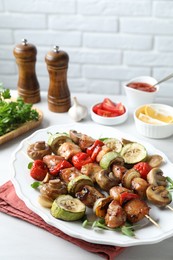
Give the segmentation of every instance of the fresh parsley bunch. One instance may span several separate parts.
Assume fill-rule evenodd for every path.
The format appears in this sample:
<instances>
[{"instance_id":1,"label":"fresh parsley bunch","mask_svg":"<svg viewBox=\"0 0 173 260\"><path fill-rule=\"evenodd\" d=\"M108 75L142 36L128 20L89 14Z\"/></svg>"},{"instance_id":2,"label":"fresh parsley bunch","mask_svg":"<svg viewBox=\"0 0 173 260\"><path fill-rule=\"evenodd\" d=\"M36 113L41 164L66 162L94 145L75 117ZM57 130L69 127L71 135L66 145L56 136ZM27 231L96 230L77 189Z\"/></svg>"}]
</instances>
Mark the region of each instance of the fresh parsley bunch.
<instances>
[{"instance_id":1,"label":"fresh parsley bunch","mask_svg":"<svg viewBox=\"0 0 173 260\"><path fill-rule=\"evenodd\" d=\"M16 101L10 101L11 96L10 91L9 89L4 89L0 83L0 136L4 135L5 134L14 130L26 122L33 120L38 120L39 116L38 112L34 109L32 109L32 104L25 103L21 97L18 97Z\"/></svg>"}]
</instances>

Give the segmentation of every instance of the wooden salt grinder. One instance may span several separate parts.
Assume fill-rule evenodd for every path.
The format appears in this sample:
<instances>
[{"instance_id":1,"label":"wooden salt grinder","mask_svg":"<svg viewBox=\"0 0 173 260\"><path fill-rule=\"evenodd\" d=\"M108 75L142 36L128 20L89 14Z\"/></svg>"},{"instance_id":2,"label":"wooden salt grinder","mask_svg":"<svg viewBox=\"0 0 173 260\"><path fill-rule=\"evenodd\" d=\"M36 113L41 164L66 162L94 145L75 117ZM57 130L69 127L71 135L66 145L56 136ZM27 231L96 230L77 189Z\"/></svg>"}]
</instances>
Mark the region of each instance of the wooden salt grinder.
<instances>
[{"instance_id":1,"label":"wooden salt grinder","mask_svg":"<svg viewBox=\"0 0 173 260\"><path fill-rule=\"evenodd\" d=\"M16 46L13 51L14 56L15 56L18 67L19 74L18 79L18 86L17 84L18 95L23 98L23 100L27 103L32 103L32 104L36 103L40 101L40 87L36 76L35 67L37 50L35 46L31 44L28 44L26 39L23 39L21 44L16 45Z\"/></svg>"},{"instance_id":2,"label":"wooden salt grinder","mask_svg":"<svg viewBox=\"0 0 173 260\"><path fill-rule=\"evenodd\" d=\"M48 52L45 58L45 60L49 74L49 78L48 101L48 107L50 111L62 113L63 112L67 112L71 105L70 96L70 92L68 87L67 78L67 71L68 67L69 57L67 53L63 51L60 51L58 46L54 46L53 50Z\"/></svg>"}]
</instances>

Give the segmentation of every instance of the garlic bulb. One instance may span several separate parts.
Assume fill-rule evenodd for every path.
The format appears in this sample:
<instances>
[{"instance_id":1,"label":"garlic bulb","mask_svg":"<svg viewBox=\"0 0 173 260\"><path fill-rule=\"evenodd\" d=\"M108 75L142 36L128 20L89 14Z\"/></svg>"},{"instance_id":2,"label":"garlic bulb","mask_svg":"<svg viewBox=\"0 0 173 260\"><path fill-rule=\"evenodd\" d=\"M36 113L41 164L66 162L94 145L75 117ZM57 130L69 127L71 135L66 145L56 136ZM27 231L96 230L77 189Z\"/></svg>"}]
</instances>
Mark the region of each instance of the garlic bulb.
<instances>
[{"instance_id":1,"label":"garlic bulb","mask_svg":"<svg viewBox=\"0 0 173 260\"><path fill-rule=\"evenodd\" d=\"M73 105L68 111L69 116L75 121L77 122L80 121L86 117L88 113L88 110L86 106L79 104L76 97L73 97L73 101L74 101Z\"/></svg>"}]
</instances>

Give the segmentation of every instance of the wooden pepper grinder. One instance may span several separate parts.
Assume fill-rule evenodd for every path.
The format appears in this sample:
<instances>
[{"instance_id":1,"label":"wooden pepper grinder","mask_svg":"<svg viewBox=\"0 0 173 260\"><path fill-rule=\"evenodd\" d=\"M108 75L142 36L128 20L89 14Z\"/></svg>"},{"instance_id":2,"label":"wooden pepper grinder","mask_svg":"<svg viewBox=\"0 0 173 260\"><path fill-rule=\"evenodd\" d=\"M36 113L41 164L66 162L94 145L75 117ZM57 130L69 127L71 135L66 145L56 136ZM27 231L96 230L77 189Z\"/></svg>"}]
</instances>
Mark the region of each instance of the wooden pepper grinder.
<instances>
[{"instance_id":1,"label":"wooden pepper grinder","mask_svg":"<svg viewBox=\"0 0 173 260\"><path fill-rule=\"evenodd\" d=\"M21 44L16 45L16 46L13 51L14 55L16 58L16 62L18 66L19 75L18 79L18 83L17 87L18 91L18 95L23 98L23 100L27 103L36 103L40 101L40 87L36 76L35 67L37 50L35 46L32 44L28 44L26 39L23 39Z\"/></svg>"},{"instance_id":2,"label":"wooden pepper grinder","mask_svg":"<svg viewBox=\"0 0 173 260\"><path fill-rule=\"evenodd\" d=\"M57 112L61 113L63 112L67 112L71 105L70 94L67 81L67 71L68 67L69 57L67 53L63 51L60 51L58 46L54 46L53 50L48 52L45 58L45 60L49 74L49 80L50 80L49 84L48 95L48 108L53 112Z\"/></svg>"}]
</instances>

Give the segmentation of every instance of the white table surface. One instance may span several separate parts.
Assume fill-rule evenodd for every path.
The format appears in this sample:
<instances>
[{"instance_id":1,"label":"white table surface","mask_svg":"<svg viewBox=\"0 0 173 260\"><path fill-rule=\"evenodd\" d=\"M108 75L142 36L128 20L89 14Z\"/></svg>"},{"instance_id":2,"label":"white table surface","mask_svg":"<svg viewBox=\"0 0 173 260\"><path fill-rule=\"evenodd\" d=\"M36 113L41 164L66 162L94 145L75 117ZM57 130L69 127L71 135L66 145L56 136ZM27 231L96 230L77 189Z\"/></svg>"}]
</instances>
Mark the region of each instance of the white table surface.
<instances>
[{"instance_id":1,"label":"white table surface","mask_svg":"<svg viewBox=\"0 0 173 260\"><path fill-rule=\"evenodd\" d=\"M2 213L0 213L0 259L3 260L39 260L37 259L48 260L62 259L73 260L79 259L86 260L96 260L102 259L99 255L93 254L82 249L37 227L26 222ZM146 260L169 260L173 259L173 237L157 244L150 245L129 247L122 252L116 259L119 260L137 260L141 259ZM156 140L143 137L135 131L133 116L133 111L129 108L129 118L125 123L115 127L119 130L134 135L142 140L149 142L162 151L167 155L169 159L173 162L173 136L166 139ZM10 172L9 159L12 153L23 139L35 131L33 130L7 143L0 146L0 160L1 164L0 177L0 185L1 185L10 179ZM66 113L54 113L48 110L47 100L47 96L46 92L42 92L41 95L42 101L35 105L44 112L44 117L43 122L39 128L44 128L51 125L69 123L73 122ZM104 96L96 94L83 94L75 93L80 103L84 104L89 108L95 103L103 100ZM124 104L127 104L125 96L107 96L113 99L121 100ZM173 101L159 98L156 102L173 105ZM90 115L83 122L91 122ZM12 92L13 96L15 96L16 92ZM93 122L94 126L98 125Z\"/></svg>"}]
</instances>

